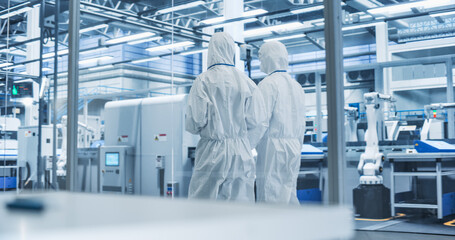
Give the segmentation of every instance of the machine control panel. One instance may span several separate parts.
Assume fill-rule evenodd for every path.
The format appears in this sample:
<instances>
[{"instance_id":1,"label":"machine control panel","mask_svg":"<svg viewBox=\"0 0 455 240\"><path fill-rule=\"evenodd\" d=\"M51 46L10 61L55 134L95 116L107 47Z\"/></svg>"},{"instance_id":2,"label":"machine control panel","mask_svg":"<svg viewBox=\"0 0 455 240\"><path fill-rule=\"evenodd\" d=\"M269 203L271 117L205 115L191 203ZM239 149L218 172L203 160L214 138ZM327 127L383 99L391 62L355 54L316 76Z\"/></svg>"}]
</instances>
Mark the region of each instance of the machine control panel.
<instances>
[{"instance_id":1,"label":"machine control panel","mask_svg":"<svg viewBox=\"0 0 455 240\"><path fill-rule=\"evenodd\" d=\"M133 182L134 164L133 152L132 147L124 146L103 146L100 151L100 167L101 171L100 176L100 185L101 192L105 192L121 194L134 194Z\"/></svg>"}]
</instances>

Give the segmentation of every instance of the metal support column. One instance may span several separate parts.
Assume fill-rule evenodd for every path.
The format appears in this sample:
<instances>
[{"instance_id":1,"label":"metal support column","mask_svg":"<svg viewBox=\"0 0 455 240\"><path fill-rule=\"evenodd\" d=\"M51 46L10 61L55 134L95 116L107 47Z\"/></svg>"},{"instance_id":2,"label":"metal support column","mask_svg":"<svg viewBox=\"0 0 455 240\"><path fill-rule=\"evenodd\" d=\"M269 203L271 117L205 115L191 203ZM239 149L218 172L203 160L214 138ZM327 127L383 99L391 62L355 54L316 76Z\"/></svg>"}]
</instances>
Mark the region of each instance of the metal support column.
<instances>
[{"instance_id":1,"label":"metal support column","mask_svg":"<svg viewBox=\"0 0 455 240\"><path fill-rule=\"evenodd\" d=\"M453 62L452 58L451 58L446 61L446 69L447 85L446 92L447 102L450 103L454 102L454 98L453 79ZM454 109L450 108L448 110L447 108L448 126L448 138L451 139L455 138L455 124L454 113Z\"/></svg>"},{"instance_id":2,"label":"metal support column","mask_svg":"<svg viewBox=\"0 0 455 240\"><path fill-rule=\"evenodd\" d=\"M44 177L45 163L43 162L42 149L42 130L43 116L44 96L39 96L38 105L38 129L37 164L37 189L41 189L46 186L45 182L47 182L42 178ZM40 9L40 42L39 73L39 89L40 89L39 93L41 93L41 89L43 84L43 56L44 34L44 29L45 7L45 0L41 0Z\"/></svg>"},{"instance_id":3,"label":"metal support column","mask_svg":"<svg viewBox=\"0 0 455 240\"><path fill-rule=\"evenodd\" d=\"M55 21L54 30L54 53L55 53L54 57L53 92L53 105L52 103L53 109L52 111L53 115L53 148L52 171L52 183L57 190L58 188L57 179L56 175L57 165L56 166L57 160L57 103L57 98L58 76L58 56L57 51L58 53L59 25L60 1L61 0L56 0L55 3L54 23Z\"/></svg>"},{"instance_id":4,"label":"metal support column","mask_svg":"<svg viewBox=\"0 0 455 240\"><path fill-rule=\"evenodd\" d=\"M317 142L322 142L322 108L321 84L321 74L317 72L316 75L315 81L316 95L316 109L317 113L316 117L316 128L317 126L316 136Z\"/></svg>"},{"instance_id":5,"label":"metal support column","mask_svg":"<svg viewBox=\"0 0 455 240\"><path fill-rule=\"evenodd\" d=\"M327 101L328 117L328 199L330 204L342 204L343 200L343 186L344 182L343 171L343 166L345 162L345 153L344 110L344 96L343 61L342 26L341 1L335 0L325 0L324 5L326 60Z\"/></svg>"},{"instance_id":6,"label":"metal support column","mask_svg":"<svg viewBox=\"0 0 455 240\"><path fill-rule=\"evenodd\" d=\"M436 188L437 196L437 215L438 219L442 219L443 218L442 199L443 195L442 182L442 174L441 159L436 159L436 184L437 190Z\"/></svg>"},{"instance_id":7,"label":"metal support column","mask_svg":"<svg viewBox=\"0 0 455 240\"><path fill-rule=\"evenodd\" d=\"M84 148L85 148L89 147L88 136L88 102L86 98L84 101L84 106L83 110L84 120L85 127L84 132Z\"/></svg>"},{"instance_id":8,"label":"metal support column","mask_svg":"<svg viewBox=\"0 0 455 240\"><path fill-rule=\"evenodd\" d=\"M391 216L395 216L396 212L395 214L395 170L394 161L391 159L389 159L390 165L390 176L391 180L390 191L391 212Z\"/></svg>"},{"instance_id":9,"label":"metal support column","mask_svg":"<svg viewBox=\"0 0 455 240\"><path fill-rule=\"evenodd\" d=\"M226 19L230 19L240 17L242 16L244 9L244 0L224 0L224 15ZM244 35L243 37L244 26L243 22L235 22L224 25L224 31L230 34L235 41L240 42L244 42ZM244 62L240 60L240 49L236 44L235 50L235 54L234 59L235 65L239 70L244 71L245 67Z\"/></svg>"},{"instance_id":10,"label":"metal support column","mask_svg":"<svg viewBox=\"0 0 455 240\"><path fill-rule=\"evenodd\" d=\"M68 115L67 134L67 168L66 187L68 191L75 191L76 187L76 175L77 153L77 139L78 117L78 92L79 70L78 64L79 56L79 39L80 17L80 0L73 0L69 2L69 42L68 49L69 47L68 66L68 86L67 97L68 101L67 108Z\"/></svg>"}]
</instances>

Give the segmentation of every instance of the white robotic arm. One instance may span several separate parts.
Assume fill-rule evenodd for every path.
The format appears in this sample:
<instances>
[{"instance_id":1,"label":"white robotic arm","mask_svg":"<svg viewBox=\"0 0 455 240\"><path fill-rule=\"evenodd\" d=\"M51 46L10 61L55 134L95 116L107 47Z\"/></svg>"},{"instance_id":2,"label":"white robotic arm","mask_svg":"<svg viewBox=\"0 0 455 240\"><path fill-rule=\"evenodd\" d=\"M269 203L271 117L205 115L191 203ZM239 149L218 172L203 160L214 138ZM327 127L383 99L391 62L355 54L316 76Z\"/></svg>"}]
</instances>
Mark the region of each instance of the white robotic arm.
<instances>
[{"instance_id":1,"label":"white robotic arm","mask_svg":"<svg viewBox=\"0 0 455 240\"><path fill-rule=\"evenodd\" d=\"M366 134L365 133L366 147L365 152L361 155L360 160L358 167L358 170L361 176L360 181L361 184L382 184L383 182L382 171L384 158L383 154L379 152L379 148L378 143L379 143L377 126L378 118L378 112L382 112L382 104L386 101L393 101L392 97L388 95L380 94L375 92L364 94L365 103L368 128Z\"/></svg>"}]
</instances>

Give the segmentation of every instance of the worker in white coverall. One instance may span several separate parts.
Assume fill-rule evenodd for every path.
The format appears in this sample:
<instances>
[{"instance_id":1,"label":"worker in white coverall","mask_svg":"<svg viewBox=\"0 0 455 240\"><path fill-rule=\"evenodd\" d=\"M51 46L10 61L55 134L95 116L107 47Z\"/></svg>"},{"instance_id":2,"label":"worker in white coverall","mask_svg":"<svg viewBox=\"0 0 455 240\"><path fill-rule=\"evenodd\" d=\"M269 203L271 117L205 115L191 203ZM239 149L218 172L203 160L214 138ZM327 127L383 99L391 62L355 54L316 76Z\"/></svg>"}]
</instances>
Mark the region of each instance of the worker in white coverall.
<instances>
[{"instance_id":1,"label":"worker in white coverall","mask_svg":"<svg viewBox=\"0 0 455 240\"><path fill-rule=\"evenodd\" d=\"M234 42L230 35L220 32L213 35L210 41L208 49L208 70L197 77L193 84L188 97L188 106L186 114L186 130L193 134L199 134L201 138L196 149L195 165L189 188L189 198L211 199L239 201L254 201L255 164L251 151L263 135L267 127L265 115L264 102L260 91L253 81L246 76L243 72L234 67L234 61L235 47Z\"/></svg>"},{"instance_id":2,"label":"worker in white coverall","mask_svg":"<svg viewBox=\"0 0 455 240\"><path fill-rule=\"evenodd\" d=\"M303 142L305 127L305 116L304 91L299 83L286 72L288 67L288 54L285 46L281 42L274 41L263 44L259 51L260 67L262 72L268 75L259 84L259 88L263 95L269 127L260 141L256 149L258 153L257 164L257 178L256 182L258 202L279 203L298 203L296 191L297 181L300 166L301 150Z\"/></svg>"}]
</instances>

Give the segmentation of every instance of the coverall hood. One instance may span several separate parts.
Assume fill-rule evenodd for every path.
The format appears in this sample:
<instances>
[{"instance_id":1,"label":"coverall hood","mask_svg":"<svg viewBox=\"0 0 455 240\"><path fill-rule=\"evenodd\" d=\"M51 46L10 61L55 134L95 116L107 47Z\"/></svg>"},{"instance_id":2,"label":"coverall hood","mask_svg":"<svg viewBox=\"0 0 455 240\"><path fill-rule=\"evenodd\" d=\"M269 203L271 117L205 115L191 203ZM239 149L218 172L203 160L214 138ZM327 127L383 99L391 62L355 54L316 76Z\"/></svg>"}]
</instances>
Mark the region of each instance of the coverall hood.
<instances>
[{"instance_id":1,"label":"coverall hood","mask_svg":"<svg viewBox=\"0 0 455 240\"><path fill-rule=\"evenodd\" d=\"M266 43L262 45L259 51L259 59L261 63L260 67L261 71L267 74L270 74L275 71L280 70L287 70L288 66L288 53L285 46L281 43L277 41L272 41Z\"/></svg>"},{"instance_id":2,"label":"coverall hood","mask_svg":"<svg viewBox=\"0 0 455 240\"><path fill-rule=\"evenodd\" d=\"M229 34L222 32L218 32L213 34L211 39L209 43L208 52L208 67L209 67L215 64L227 64L232 65L234 64L235 46L234 42L232 38Z\"/></svg>"}]
</instances>

